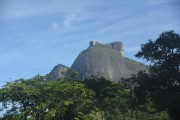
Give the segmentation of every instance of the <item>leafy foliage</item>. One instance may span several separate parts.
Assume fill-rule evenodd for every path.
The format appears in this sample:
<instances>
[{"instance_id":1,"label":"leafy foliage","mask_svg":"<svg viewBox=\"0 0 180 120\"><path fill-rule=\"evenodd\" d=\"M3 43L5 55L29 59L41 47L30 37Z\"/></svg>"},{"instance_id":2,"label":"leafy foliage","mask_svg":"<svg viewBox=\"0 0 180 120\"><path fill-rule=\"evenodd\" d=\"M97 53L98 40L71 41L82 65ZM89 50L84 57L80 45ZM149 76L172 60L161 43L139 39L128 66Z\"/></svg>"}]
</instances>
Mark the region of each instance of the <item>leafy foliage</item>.
<instances>
[{"instance_id":1,"label":"leafy foliage","mask_svg":"<svg viewBox=\"0 0 180 120\"><path fill-rule=\"evenodd\" d=\"M151 114L142 110L137 107L133 107L133 101L135 98L130 94L130 90L126 88L120 83L114 83L103 78L93 78L89 80L85 81L75 81L55 80L47 81L41 76L37 76L28 80L20 79L10 83L7 83L0 91L0 100L3 105L3 110L7 110L2 118L8 120L122 120L135 120L151 118L147 120L155 119L154 114ZM162 120L160 117L156 120ZM167 115L166 112L163 114ZM158 114L162 115L161 113ZM143 106L140 107L143 108Z\"/></svg>"},{"instance_id":2,"label":"leafy foliage","mask_svg":"<svg viewBox=\"0 0 180 120\"><path fill-rule=\"evenodd\" d=\"M173 31L168 31L170 32L165 32L161 34L159 38L157 38L154 42L150 40L149 41L149 42L141 46L141 51L139 51L136 55L136 57L140 57L147 60L151 62L151 73L150 75L140 74L137 77L138 82L139 86L135 88L136 95L142 100L143 98L146 102L148 97L150 97L154 103L156 108L160 111L165 110L167 109L169 113L172 120L176 120L180 119L180 101L180 49L180 36ZM145 76L145 78L141 78Z\"/></svg>"},{"instance_id":3,"label":"leafy foliage","mask_svg":"<svg viewBox=\"0 0 180 120\"><path fill-rule=\"evenodd\" d=\"M21 119L26 119L30 118L38 120L43 119L50 119L48 118L61 120L66 119L72 119L79 115L78 111L79 112L86 108L86 109L92 104L92 100L91 100L94 95L94 92L86 88L84 84L77 82L61 81L46 81L42 79L44 78L39 76L28 80L21 79L11 83L7 83L5 87L1 89L0 94L0 100L3 104L4 109L9 107L13 117L18 116L20 120ZM13 119L12 118L8 112L7 111L7 115L3 117L11 117L10 119ZM8 105L12 105L12 107L10 106Z\"/></svg>"}]
</instances>

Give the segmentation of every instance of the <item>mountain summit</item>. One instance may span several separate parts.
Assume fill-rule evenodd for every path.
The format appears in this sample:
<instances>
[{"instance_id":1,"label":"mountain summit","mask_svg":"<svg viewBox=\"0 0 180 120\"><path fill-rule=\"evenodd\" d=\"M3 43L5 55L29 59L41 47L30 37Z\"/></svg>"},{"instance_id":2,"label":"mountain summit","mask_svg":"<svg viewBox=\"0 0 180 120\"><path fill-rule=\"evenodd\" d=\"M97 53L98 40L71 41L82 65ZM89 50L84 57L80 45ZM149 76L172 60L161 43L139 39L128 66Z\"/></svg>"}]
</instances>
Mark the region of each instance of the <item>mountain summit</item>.
<instances>
[{"instance_id":1,"label":"mountain summit","mask_svg":"<svg viewBox=\"0 0 180 120\"><path fill-rule=\"evenodd\" d=\"M62 64L59 64L55 66L54 67L51 71L47 77L47 80L51 80L61 78L63 78L65 74L68 70L69 68L66 66Z\"/></svg>"},{"instance_id":2,"label":"mountain summit","mask_svg":"<svg viewBox=\"0 0 180 120\"><path fill-rule=\"evenodd\" d=\"M131 74L135 74L142 70L147 71L148 71L147 66L143 65L143 64L130 59L125 57L123 57L123 46L122 42L119 42L119 41L106 44L102 44L93 40L95 41L90 41L89 46L88 48L80 53L72 65L72 69L77 71L81 74L83 79L89 78L92 76L102 76L109 80L117 82L118 81L122 78L127 78L131 76Z\"/></svg>"}]
</instances>

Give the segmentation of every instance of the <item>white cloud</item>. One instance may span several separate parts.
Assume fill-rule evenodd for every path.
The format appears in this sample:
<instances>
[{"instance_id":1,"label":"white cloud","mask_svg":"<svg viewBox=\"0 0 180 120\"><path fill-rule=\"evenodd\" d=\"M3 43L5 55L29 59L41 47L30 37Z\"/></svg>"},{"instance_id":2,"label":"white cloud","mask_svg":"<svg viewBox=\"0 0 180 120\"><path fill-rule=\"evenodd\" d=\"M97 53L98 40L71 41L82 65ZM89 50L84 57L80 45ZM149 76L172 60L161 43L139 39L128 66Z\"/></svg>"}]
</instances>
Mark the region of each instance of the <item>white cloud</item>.
<instances>
[{"instance_id":1,"label":"white cloud","mask_svg":"<svg viewBox=\"0 0 180 120\"><path fill-rule=\"evenodd\" d=\"M0 19L7 20L17 19L22 18L28 17L41 16L56 13L69 14L75 11L83 11L84 9L85 8L91 5L89 2L85 1L83 1L79 0L75 2L72 0L63 1L59 0L40 1L26 0L27 1L21 0L11 1L11 2L7 0L8 1L2 2L0 0L0 4L2 4L0 7L0 13L1 17ZM73 1L73 4L69 4L72 3Z\"/></svg>"},{"instance_id":2,"label":"white cloud","mask_svg":"<svg viewBox=\"0 0 180 120\"><path fill-rule=\"evenodd\" d=\"M58 22L53 22L52 24L52 28L55 32L56 31L59 29L60 25Z\"/></svg>"},{"instance_id":3,"label":"white cloud","mask_svg":"<svg viewBox=\"0 0 180 120\"><path fill-rule=\"evenodd\" d=\"M67 16L64 21L64 25L67 27L69 27L76 18L76 14L75 13L73 14L67 15Z\"/></svg>"}]
</instances>

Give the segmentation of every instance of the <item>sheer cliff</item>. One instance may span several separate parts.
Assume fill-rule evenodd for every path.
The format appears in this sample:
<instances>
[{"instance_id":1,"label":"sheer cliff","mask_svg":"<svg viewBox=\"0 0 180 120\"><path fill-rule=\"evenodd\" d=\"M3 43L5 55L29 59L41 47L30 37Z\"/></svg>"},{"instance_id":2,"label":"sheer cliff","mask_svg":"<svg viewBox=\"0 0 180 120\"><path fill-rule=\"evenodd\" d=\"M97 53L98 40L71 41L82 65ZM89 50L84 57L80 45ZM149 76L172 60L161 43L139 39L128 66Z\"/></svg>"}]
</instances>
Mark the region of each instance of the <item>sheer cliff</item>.
<instances>
[{"instance_id":1,"label":"sheer cliff","mask_svg":"<svg viewBox=\"0 0 180 120\"><path fill-rule=\"evenodd\" d=\"M125 57L123 57L123 47L121 42L114 42L110 44L101 44L97 42L93 41L91 41L90 44L89 48L88 48L80 53L72 65L72 69L77 71L81 74L83 79L88 78L89 78L93 75L94 76L102 76L109 80L113 81L117 81L121 79L122 77L125 78L129 77L132 75L130 74L135 74L139 71L144 70L144 71L148 71L148 70L147 66L143 65L143 64L130 59Z\"/></svg>"}]
</instances>

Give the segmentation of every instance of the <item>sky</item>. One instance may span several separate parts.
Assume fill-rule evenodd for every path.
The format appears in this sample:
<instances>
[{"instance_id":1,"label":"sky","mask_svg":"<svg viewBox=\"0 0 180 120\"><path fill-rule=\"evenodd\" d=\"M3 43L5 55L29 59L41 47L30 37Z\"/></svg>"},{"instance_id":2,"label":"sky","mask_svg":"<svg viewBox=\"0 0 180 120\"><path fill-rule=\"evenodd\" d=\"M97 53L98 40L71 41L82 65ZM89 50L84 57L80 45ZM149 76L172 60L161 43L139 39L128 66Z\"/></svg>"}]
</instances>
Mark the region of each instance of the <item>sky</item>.
<instances>
[{"instance_id":1,"label":"sky","mask_svg":"<svg viewBox=\"0 0 180 120\"><path fill-rule=\"evenodd\" d=\"M0 87L7 82L21 78L27 79L39 74L44 75L49 73L56 64L63 64L70 67L78 55L82 50L87 49L91 40L95 40L101 43L110 43L114 41L122 41L124 45L124 56L131 58L131 59L145 63L145 61L134 57L134 56L140 49L141 44L146 43L149 39L156 40L162 32L173 30L180 35L180 15L178 11L180 11L180 0L0 0Z\"/></svg>"}]
</instances>

